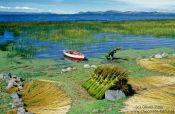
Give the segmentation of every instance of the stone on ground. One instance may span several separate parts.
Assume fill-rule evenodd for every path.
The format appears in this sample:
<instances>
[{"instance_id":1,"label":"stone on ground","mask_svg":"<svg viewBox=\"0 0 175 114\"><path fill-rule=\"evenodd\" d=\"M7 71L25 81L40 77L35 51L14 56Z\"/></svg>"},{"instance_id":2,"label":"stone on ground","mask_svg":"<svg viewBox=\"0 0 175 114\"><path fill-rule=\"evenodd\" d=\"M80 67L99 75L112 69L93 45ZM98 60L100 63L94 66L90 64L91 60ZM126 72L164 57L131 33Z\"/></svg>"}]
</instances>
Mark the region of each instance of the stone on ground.
<instances>
[{"instance_id":1,"label":"stone on ground","mask_svg":"<svg viewBox=\"0 0 175 114\"><path fill-rule=\"evenodd\" d=\"M89 64L84 64L84 68L88 68L87 69L91 67Z\"/></svg>"},{"instance_id":2,"label":"stone on ground","mask_svg":"<svg viewBox=\"0 0 175 114\"><path fill-rule=\"evenodd\" d=\"M162 57L162 55L161 54L157 54L153 57L157 59L161 59Z\"/></svg>"},{"instance_id":3,"label":"stone on ground","mask_svg":"<svg viewBox=\"0 0 175 114\"><path fill-rule=\"evenodd\" d=\"M112 101L118 100L125 97L125 95L122 91L118 90L107 90L105 93L105 99Z\"/></svg>"}]
</instances>

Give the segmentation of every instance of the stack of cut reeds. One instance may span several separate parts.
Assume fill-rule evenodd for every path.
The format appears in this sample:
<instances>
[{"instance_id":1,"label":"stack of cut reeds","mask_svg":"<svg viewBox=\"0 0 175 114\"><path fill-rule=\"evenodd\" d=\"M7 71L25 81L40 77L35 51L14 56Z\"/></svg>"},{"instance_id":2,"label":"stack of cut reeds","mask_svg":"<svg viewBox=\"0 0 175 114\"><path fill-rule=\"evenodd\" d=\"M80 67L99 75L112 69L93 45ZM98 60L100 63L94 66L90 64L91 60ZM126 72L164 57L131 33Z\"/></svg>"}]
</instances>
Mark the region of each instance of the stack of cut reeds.
<instances>
[{"instance_id":1,"label":"stack of cut reeds","mask_svg":"<svg viewBox=\"0 0 175 114\"><path fill-rule=\"evenodd\" d=\"M102 99L103 98L106 91L110 89L114 89L121 90L124 92L127 92L128 88L127 82L128 78L128 74L127 71L119 67L115 66L114 67L108 66L101 66L97 68L92 75L83 85L84 88L87 89L88 93L98 99Z\"/></svg>"}]
</instances>

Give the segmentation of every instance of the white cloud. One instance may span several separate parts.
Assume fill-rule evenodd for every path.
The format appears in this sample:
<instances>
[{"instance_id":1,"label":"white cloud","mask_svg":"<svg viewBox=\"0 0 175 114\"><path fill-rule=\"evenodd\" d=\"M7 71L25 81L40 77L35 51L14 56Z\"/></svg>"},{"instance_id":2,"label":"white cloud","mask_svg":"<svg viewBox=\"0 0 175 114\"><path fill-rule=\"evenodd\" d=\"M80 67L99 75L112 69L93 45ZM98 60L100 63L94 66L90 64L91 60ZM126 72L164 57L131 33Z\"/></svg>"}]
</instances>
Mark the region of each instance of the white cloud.
<instances>
[{"instance_id":1,"label":"white cloud","mask_svg":"<svg viewBox=\"0 0 175 114\"><path fill-rule=\"evenodd\" d=\"M11 9L11 7L4 6L0 6L0 9Z\"/></svg>"},{"instance_id":2,"label":"white cloud","mask_svg":"<svg viewBox=\"0 0 175 114\"><path fill-rule=\"evenodd\" d=\"M116 3L119 2L124 3L129 10L129 8L131 9L142 10L151 9L149 10L162 11L173 11L175 10L175 6L172 5L175 5L175 0L112 0L110 1L115 1Z\"/></svg>"},{"instance_id":3,"label":"white cloud","mask_svg":"<svg viewBox=\"0 0 175 114\"><path fill-rule=\"evenodd\" d=\"M0 6L0 9L5 10L32 10L39 11L41 9L31 7L23 6L22 7L20 6L11 7L7 6Z\"/></svg>"},{"instance_id":4,"label":"white cloud","mask_svg":"<svg viewBox=\"0 0 175 114\"><path fill-rule=\"evenodd\" d=\"M64 11L59 9L54 9L56 10L48 10L48 12L58 14L64 14L65 12Z\"/></svg>"},{"instance_id":5,"label":"white cloud","mask_svg":"<svg viewBox=\"0 0 175 114\"><path fill-rule=\"evenodd\" d=\"M14 9L23 10L38 10L38 8L29 7L25 6L21 7L17 6L15 7L14 8Z\"/></svg>"}]
</instances>

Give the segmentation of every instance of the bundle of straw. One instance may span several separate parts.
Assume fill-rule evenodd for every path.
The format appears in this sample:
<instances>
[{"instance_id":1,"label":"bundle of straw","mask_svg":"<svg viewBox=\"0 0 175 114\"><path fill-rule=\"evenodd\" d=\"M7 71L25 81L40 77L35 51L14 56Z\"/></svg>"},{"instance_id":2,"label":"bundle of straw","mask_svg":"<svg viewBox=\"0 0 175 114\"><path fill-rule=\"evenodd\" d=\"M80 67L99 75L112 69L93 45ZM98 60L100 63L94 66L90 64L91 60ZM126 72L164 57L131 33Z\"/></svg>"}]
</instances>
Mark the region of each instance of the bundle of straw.
<instances>
[{"instance_id":1,"label":"bundle of straw","mask_svg":"<svg viewBox=\"0 0 175 114\"><path fill-rule=\"evenodd\" d=\"M113 88L124 91L126 91L128 90L127 85L128 75L127 71L119 67L101 66L97 68L91 76L90 79L87 80L83 85L84 88L87 89L88 93L98 99L102 99L103 98L105 93L108 89Z\"/></svg>"}]
</instances>

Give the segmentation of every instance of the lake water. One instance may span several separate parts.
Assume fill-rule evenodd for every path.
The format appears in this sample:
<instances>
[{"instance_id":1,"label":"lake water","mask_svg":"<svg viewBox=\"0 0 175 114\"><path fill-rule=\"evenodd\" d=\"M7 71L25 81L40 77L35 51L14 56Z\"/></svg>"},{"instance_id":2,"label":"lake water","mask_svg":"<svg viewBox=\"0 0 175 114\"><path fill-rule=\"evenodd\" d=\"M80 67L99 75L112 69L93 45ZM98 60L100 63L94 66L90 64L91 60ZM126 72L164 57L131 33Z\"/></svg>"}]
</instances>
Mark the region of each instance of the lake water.
<instances>
[{"instance_id":1,"label":"lake water","mask_svg":"<svg viewBox=\"0 0 175 114\"><path fill-rule=\"evenodd\" d=\"M0 14L0 22L21 22L38 21L116 21L133 20L152 20L169 19L175 19L175 14L163 13L146 13L142 12L144 13L125 13L107 14L64 14L60 15L56 14Z\"/></svg>"},{"instance_id":2,"label":"lake water","mask_svg":"<svg viewBox=\"0 0 175 114\"><path fill-rule=\"evenodd\" d=\"M142 50L155 48L162 47L171 47L175 48L175 38L171 38L163 37L158 38L151 36L144 36L124 35L118 34L104 33L99 33L95 34L94 38L96 39L89 43L81 44L80 45L76 42L67 40L59 41L60 42L43 41L31 39L32 43L37 46L40 47L47 47L47 49L39 52L37 54L35 57L38 58L57 58L62 59L63 57L63 53L61 52L65 49L71 49L71 47L74 48L76 47L77 50L83 53L88 57L100 57L110 50L112 48L116 47L120 47L125 50L128 49L135 49ZM6 41L16 41L22 38L26 38L24 37L13 37L13 34L10 32L5 32L4 36L0 36L0 43L2 43ZM86 39L84 39L84 42L86 42Z\"/></svg>"}]
</instances>

